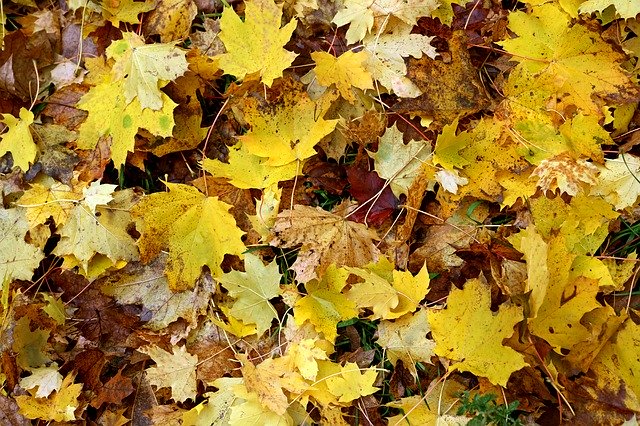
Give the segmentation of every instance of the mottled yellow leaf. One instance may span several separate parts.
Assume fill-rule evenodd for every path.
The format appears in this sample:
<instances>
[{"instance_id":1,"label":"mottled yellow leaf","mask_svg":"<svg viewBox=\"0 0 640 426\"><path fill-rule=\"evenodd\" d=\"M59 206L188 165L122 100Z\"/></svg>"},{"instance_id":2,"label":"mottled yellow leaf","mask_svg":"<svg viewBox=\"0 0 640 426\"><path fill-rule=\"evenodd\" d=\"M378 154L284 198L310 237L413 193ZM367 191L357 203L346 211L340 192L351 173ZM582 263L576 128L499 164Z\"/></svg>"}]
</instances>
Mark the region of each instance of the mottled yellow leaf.
<instances>
[{"instance_id":1,"label":"mottled yellow leaf","mask_svg":"<svg viewBox=\"0 0 640 426\"><path fill-rule=\"evenodd\" d=\"M241 239L243 233L236 225L235 220L228 210L232 207L214 197L207 197L195 188L187 185L166 183L169 192L154 193L144 198L132 209L132 214L139 220L141 236L138 242L142 261L147 262L156 257L163 249L169 249L169 259L166 272L170 288L174 291L192 288L204 265L208 266L215 277L219 277L222 273L220 266L225 254L233 254L241 256L245 249Z\"/></svg>"},{"instance_id":2,"label":"mottled yellow leaf","mask_svg":"<svg viewBox=\"0 0 640 426\"><path fill-rule=\"evenodd\" d=\"M18 279L29 280L32 278L34 269L38 266L44 254L40 249L26 242L25 237L29 229L29 225L25 216L25 212L21 209L15 208L13 209L0 209L0 240L0 280L7 280Z\"/></svg>"},{"instance_id":3,"label":"mottled yellow leaf","mask_svg":"<svg viewBox=\"0 0 640 426\"><path fill-rule=\"evenodd\" d=\"M456 370L467 371L479 376L485 377L492 383L505 386L511 374L527 365L523 356L510 347L503 345L503 340L513 336L514 326L523 319L522 310L514 305L501 305L496 313L491 312L491 296L489 287L478 279L473 279L466 282L463 290L453 288L447 300L447 309L429 311L429 320L436 345L435 353L452 361L451 367Z\"/></svg>"},{"instance_id":4,"label":"mottled yellow leaf","mask_svg":"<svg viewBox=\"0 0 640 426\"><path fill-rule=\"evenodd\" d=\"M341 292L345 285L349 274L346 270L337 268L333 263L325 270L321 280L315 279L306 283L305 287L307 294L296 302L294 309L295 322L301 326L305 321L309 321L314 327L318 333L322 333L327 340L333 343L337 336L337 326L338 322L356 317L358 313L354 303Z\"/></svg>"},{"instance_id":5,"label":"mottled yellow leaf","mask_svg":"<svg viewBox=\"0 0 640 426\"><path fill-rule=\"evenodd\" d=\"M115 167L119 168L125 161L128 152L133 152L135 143L135 136L140 128L146 129L154 135L166 137L171 136L174 125L173 112L176 105L164 92L160 94L162 109L155 111L149 108L142 108L139 100L135 97L130 103L126 101L124 82L121 78L111 82L104 82L94 87L79 100L77 107L89 112L88 116L84 123L80 126L77 144L79 149L86 149L91 150L95 148L99 138L103 136L111 136L111 154Z\"/></svg>"},{"instance_id":6,"label":"mottled yellow leaf","mask_svg":"<svg viewBox=\"0 0 640 426\"><path fill-rule=\"evenodd\" d=\"M32 112L24 108L20 108L19 119L10 114L3 114L1 122L5 124L8 128L1 136L0 143L0 156L3 156L6 152L11 152L14 164L20 168L25 173L29 168L29 163L33 164L38 152L37 148L30 130L30 126L33 122L34 116Z\"/></svg>"},{"instance_id":7,"label":"mottled yellow leaf","mask_svg":"<svg viewBox=\"0 0 640 426\"><path fill-rule=\"evenodd\" d=\"M171 388L171 397L177 402L183 402L189 399L195 399L196 395L196 368L198 361L198 357L189 353L184 346L172 346L172 353L168 352L157 346L153 345L143 347L136 349L140 352L150 356L156 365L145 369L146 376L152 385L162 388Z\"/></svg>"},{"instance_id":8,"label":"mottled yellow leaf","mask_svg":"<svg viewBox=\"0 0 640 426\"><path fill-rule=\"evenodd\" d=\"M323 117L331 103L316 104L304 91L291 90L295 88L284 88L285 92L282 101L274 105L260 107L254 99L248 100L243 110L244 118L251 127L251 131L239 138L249 152L259 157L266 158L265 166L284 166L296 161L303 161L316 153L314 147L321 139L331 133L337 124L338 120L325 120Z\"/></svg>"},{"instance_id":9,"label":"mottled yellow leaf","mask_svg":"<svg viewBox=\"0 0 640 426\"><path fill-rule=\"evenodd\" d=\"M364 369L360 369L356 363L347 362L340 370L339 374L326 377L326 386L330 393L337 397L340 403L347 403L364 396L370 395L378 391L377 387L373 386L378 374L376 370L372 368Z\"/></svg>"},{"instance_id":10,"label":"mottled yellow leaf","mask_svg":"<svg viewBox=\"0 0 640 426\"><path fill-rule=\"evenodd\" d=\"M514 54L513 60L519 63L516 69L523 68L529 75L529 81L523 81L528 91L536 91L538 87L551 91L552 96L568 94L568 101L586 113L600 116L603 102L599 102L595 97L615 96L621 99L637 96L637 87L620 67L625 58L595 32L580 24L570 25L570 16L565 13L554 3L545 3L534 7L530 13L517 11L509 14L509 28L519 37L499 42L507 51Z\"/></svg>"},{"instance_id":11,"label":"mottled yellow leaf","mask_svg":"<svg viewBox=\"0 0 640 426\"><path fill-rule=\"evenodd\" d=\"M434 354L435 342L426 337L430 330L427 314L427 310L422 309L417 312L409 315L406 315L393 321L381 321L378 327L378 338L377 343L384 349L390 362L395 366L398 360L402 360L404 365L412 374L417 379L417 370L415 364L419 362L426 363L431 363L431 358Z\"/></svg>"},{"instance_id":12,"label":"mottled yellow leaf","mask_svg":"<svg viewBox=\"0 0 640 426\"><path fill-rule=\"evenodd\" d=\"M245 266L245 272L231 271L220 276L218 280L229 292L230 296L236 299L228 313L232 316L246 324L256 324L258 338L266 331L270 328L272 320L277 317L277 311L269 300L280 295L280 281L282 276L279 272L278 266L275 260L265 266L259 256L247 253L244 260Z\"/></svg>"},{"instance_id":13,"label":"mottled yellow leaf","mask_svg":"<svg viewBox=\"0 0 640 426\"><path fill-rule=\"evenodd\" d=\"M314 71L317 79L320 84L328 87L335 83L337 89L343 98L352 103L356 100L352 87L354 87L365 90L374 88L371 75L363 66L368 57L368 53L364 51L357 52L347 51L337 58L326 52L319 51L311 53L311 57L316 64Z\"/></svg>"},{"instance_id":14,"label":"mottled yellow leaf","mask_svg":"<svg viewBox=\"0 0 640 426\"><path fill-rule=\"evenodd\" d=\"M282 9L271 0L246 0L245 5L245 15L243 21L230 6L225 8L220 19L220 30L219 37L224 43L227 53L220 55L220 66L225 73L233 75L242 80L248 74L259 72L262 82L268 86L272 85L274 79L281 77L284 69L290 66L297 55L282 48L289 40L297 24L295 18L281 29Z\"/></svg>"},{"instance_id":15,"label":"mottled yellow leaf","mask_svg":"<svg viewBox=\"0 0 640 426\"><path fill-rule=\"evenodd\" d=\"M38 419L46 421L64 422L68 422L76 420L75 411L80 405L79 397L83 386L81 383L73 384L74 378L74 374L68 374L61 383L60 389L47 398L39 398L28 395L21 395L14 397L20 408L20 413L30 419Z\"/></svg>"}]
</instances>

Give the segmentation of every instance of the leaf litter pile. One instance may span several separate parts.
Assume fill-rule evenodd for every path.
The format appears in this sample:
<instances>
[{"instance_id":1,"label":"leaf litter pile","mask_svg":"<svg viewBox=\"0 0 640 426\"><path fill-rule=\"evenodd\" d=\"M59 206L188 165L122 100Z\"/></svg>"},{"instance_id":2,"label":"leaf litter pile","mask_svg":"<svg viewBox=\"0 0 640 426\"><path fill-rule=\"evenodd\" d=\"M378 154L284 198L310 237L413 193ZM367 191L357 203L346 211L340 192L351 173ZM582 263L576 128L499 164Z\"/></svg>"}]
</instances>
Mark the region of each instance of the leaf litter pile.
<instances>
[{"instance_id":1,"label":"leaf litter pile","mask_svg":"<svg viewBox=\"0 0 640 426\"><path fill-rule=\"evenodd\" d=\"M219 3L213 0L16 1L2 2L0 185L2 195L0 253L1 374L0 421L3 425L308 425L619 424L636 425L640 407L640 329L637 251L640 234L640 115L636 110L640 97L640 3L629 0L470 1L458 0L251 0Z\"/></svg>"}]
</instances>

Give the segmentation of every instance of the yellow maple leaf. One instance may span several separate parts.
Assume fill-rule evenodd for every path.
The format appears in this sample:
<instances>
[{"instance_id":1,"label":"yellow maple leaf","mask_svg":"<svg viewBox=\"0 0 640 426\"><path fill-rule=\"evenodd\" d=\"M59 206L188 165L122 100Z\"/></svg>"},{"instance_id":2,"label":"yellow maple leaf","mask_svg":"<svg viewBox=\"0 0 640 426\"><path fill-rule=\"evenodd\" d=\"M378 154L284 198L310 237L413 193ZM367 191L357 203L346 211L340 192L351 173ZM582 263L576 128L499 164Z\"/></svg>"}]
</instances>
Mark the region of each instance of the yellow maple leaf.
<instances>
[{"instance_id":1,"label":"yellow maple leaf","mask_svg":"<svg viewBox=\"0 0 640 426\"><path fill-rule=\"evenodd\" d=\"M344 366L340 367L338 372L329 376L324 377L328 391L337 398L339 403L347 403L364 396L370 395L378 391L378 388L373 385L377 378L378 374L375 368L362 369L355 363L346 362Z\"/></svg>"},{"instance_id":2,"label":"yellow maple leaf","mask_svg":"<svg viewBox=\"0 0 640 426\"><path fill-rule=\"evenodd\" d=\"M590 393L606 396L610 394L612 398L621 399L627 409L636 411L640 410L640 383L637 375L640 368L640 327L631 320L627 319L614 337L602 349L591 365L591 370L596 375L597 389L590 390Z\"/></svg>"},{"instance_id":3,"label":"yellow maple leaf","mask_svg":"<svg viewBox=\"0 0 640 426\"><path fill-rule=\"evenodd\" d=\"M169 248L169 259L166 272L170 287L174 291L192 288L201 273L202 266L207 265L215 277L219 277L222 273L220 266L225 254L233 254L241 256L245 249L241 239L243 233L236 225L235 218L227 211L232 207L214 197L206 196L193 187L181 184L165 183L170 192L154 193L142 199L132 210L132 215L140 221L141 236L138 242L142 261L148 262L159 254L161 250Z\"/></svg>"},{"instance_id":4,"label":"yellow maple leaf","mask_svg":"<svg viewBox=\"0 0 640 426\"><path fill-rule=\"evenodd\" d=\"M94 87L79 100L77 107L89 112L88 117L80 127L77 145L80 149L94 149L100 137L105 136L111 136L111 152L115 167L119 168L125 161L128 152L133 152L135 142L134 138L139 128L143 128L155 135L166 137L171 136L174 124L173 111L176 105L166 94L161 93L162 109L155 111L151 109L142 107L138 99L134 98L130 103L126 102L124 91L124 81L120 79L112 82L106 81Z\"/></svg>"},{"instance_id":5,"label":"yellow maple leaf","mask_svg":"<svg viewBox=\"0 0 640 426\"><path fill-rule=\"evenodd\" d=\"M66 223L59 231L61 238L54 250L54 254L64 257L66 261L77 262L81 268L81 273L91 276L92 262L96 261L102 262L107 258L109 266L116 266L119 261L129 262L138 259L138 254L135 242L126 230L132 219L128 209L132 203L133 190L118 191L113 203L108 207L98 207L95 214L85 200L79 203L71 211Z\"/></svg>"},{"instance_id":6,"label":"yellow maple leaf","mask_svg":"<svg viewBox=\"0 0 640 426\"><path fill-rule=\"evenodd\" d=\"M220 276L218 280L229 292L230 296L236 299L228 313L232 316L246 324L255 324L258 337L262 336L265 331L270 328L272 320L277 317L277 312L269 300L280 295L280 280L282 276L279 272L277 262L273 261L265 266L258 256L249 253L245 254L245 272L231 271Z\"/></svg>"},{"instance_id":7,"label":"yellow maple leaf","mask_svg":"<svg viewBox=\"0 0 640 426\"><path fill-rule=\"evenodd\" d=\"M274 166L267 164L270 159L252 154L243 143L239 143L234 146L229 148L228 164L216 159L205 158L202 163L203 169L211 174L215 177L223 177L228 179L230 183L238 188L245 189L255 188L260 189L272 187L281 181L285 181L294 178L297 174L301 173L303 164L294 161L280 166Z\"/></svg>"},{"instance_id":8,"label":"yellow maple leaf","mask_svg":"<svg viewBox=\"0 0 640 426\"><path fill-rule=\"evenodd\" d=\"M9 280L16 279L29 280L32 278L34 270L38 265L44 254L40 249L26 242L25 237L30 228L25 216L24 210L15 208L13 209L0 209L0 240L0 276L2 280Z\"/></svg>"},{"instance_id":9,"label":"yellow maple leaf","mask_svg":"<svg viewBox=\"0 0 640 426\"><path fill-rule=\"evenodd\" d=\"M364 51L357 52L347 51L337 58L326 52L312 52L311 57L317 65L314 70L317 79L320 84L328 87L335 83L337 89L344 99L352 103L356 100L352 87L356 87L364 90L369 89L373 89L373 84L371 74L362 66L368 57L368 53Z\"/></svg>"},{"instance_id":10,"label":"yellow maple leaf","mask_svg":"<svg viewBox=\"0 0 640 426\"><path fill-rule=\"evenodd\" d=\"M596 33L579 24L570 25L570 16L563 12L556 3L545 3L533 8L531 13L517 12L509 14L509 28L519 37L499 43L509 52L514 54L513 60L519 63L516 69L525 70L524 74L514 74L528 79L522 82L527 91L536 91L538 87L550 92L551 96L568 94L570 102L584 111L597 116L602 115L601 109L602 101L598 101L595 97L614 96L620 100L638 95L637 87L619 65L626 59Z\"/></svg>"},{"instance_id":11,"label":"yellow maple leaf","mask_svg":"<svg viewBox=\"0 0 640 426\"><path fill-rule=\"evenodd\" d=\"M417 309L420 302L427 293L429 284L429 276L427 270L424 266L415 277L408 271L401 271L395 270L394 265L383 256L377 263L367 265L363 268L347 267L348 271L364 280L364 282L353 284L346 296L360 308L370 308L374 312L370 319L391 319L398 318Z\"/></svg>"},{"instance_id":12,"label":"yellow maple leaf","mask_svg":"<svg viewBox=\"0 0 640 426\"><path fill-rule=\"evenodd\" d=\"M112 23L117 28L121 22L136 24L140 23L139 14L153 10L156 4L157 0L146 0L142 1L128 0L123 0L115 1L108 0L101 2L101 6L103 17Z\"/></svg>"},{"instance_id":13,"label":"yellow maple leaf","mask_svg":"<svg viewBox=\"0 0 640 426\"><path fill-rule=\"evenodd\" d=\"M285 91L281 101L273 105L269 105L261 108L256 100L252 98L247 100L243 109L244 118L251 127L251 131L239 138L248 151L257 156L269 159L262 164L269 166L283 166L296 161L303 161L316 153L314 147L321 139L331 133L337 124L338 120L326 120L322 117L330 106L329 102L317 104L304 91L300 91L298 86L294 85L290 87L285 84Z\"/></svg>"},{"instance_id":14,"label":"yellow maple leaf","mask_svg":"<svg viewBox=\"0 0 640 426\"><path fill-rule=\"evenodd\" d=\"M19 114L19 119L10 114L3 114L1 122L9 128L2 136L0 142L0 156L3 156L6 152L11 152L14 164L19 167L25 173L29 168L29 163L33 163L38 151L29 127L33 123L34 117L33 112L21 107Z\"/></svg>"},{"instance_id":15,"label":"yellow maple leaf","mask_svg":"<svg viewBox=\"0 0 640 426\"><path fill-rule=\"evenodd\" d=\"M370 54L364 65L366 70L370 72L373 78L377 80L380 84L400 97L411 98L419 96L422 92L411 80L406 77L407 69L404 58L411 56L415 58L420 58L425 54L433 59L437 56L436 49L430 43L433 37L416 34L410 34L412 27L404 26L391 33L378 35L371 35L365 38L363 42L364 49Z\"/></svg>"},{"instance_id":16,"label":"yellow maple leaf","mask_svg":"<svg viewBox=\"0 0 640 426\"><path fill-rule=\"evenodd\" d=\"M337 268L333 263L325 270L321 280L314 279L305 284L306 295L297 301L294 307L294 317L297 324L301 325L308 320L314 327L318 333L322 333L329 342L333 343L337 336L337 326L338 322L356 317L358 313L354 303L345 296L341 291L344 287L349 274L346 270Z\"/></svg>"},{"instance_id":17,"label":"yellow maple leaf","mask_svg":"<svg viewBox=\"0 0 640 426\"><path fill-rule=\"evenodd\" d=\"M458 383L452 380L441 380L433 382L426 391L425 396L417 395L401 398L387 404L387 406L402 409L404 413L388 418L388 425L400 425L404 423L411 425L439 425L443 426L448 425L452 426L466 424L469 419L465 417L455 419L451 419L456 421L446 422L448 413L455 412L455 408L459 405L459 395L465 388Z\"/></svg>"},{"instance_id":18,"label":"yellow maple leaf","mask_svg":"<svg viewBox=\"0 0 640 426\"><path fill-rule=\"evenodd\" d=\"M40 224L44 224L51 216L56 226L61 226L65 224L76 202L83 197L77 190L57 181L45 175L40 175L30 184L30 188L23 193L19 200L18 205L26 209L26 217L29 223L32 228Z\"/></svg>"},{"instance_id":19,"label":"yellow maple leaf","mask_svg":"<svg viewBox=\"0 0 640 426\"><path fill-rule=\"evenodd\" d=\"M634 205L640 193L640 182L638 182L638 176L640 176L640 158L629 154L622 154L615 158L606 160L604 166L599 167L600 173L596 183L591 190L591 195L603 197L607 201L614 206L618 211Z\"/></svg>"},{"instance_id":20,"label":"yellow maple leaf","mask_svg":"<svg viewBox=\"0 0 640 426\"><path fill-rule=\"evenodd\" d=\"M248 74L259 72L263 83L270 87L275 79L281 77L284 69L290 66L297 55L282 48L289 40L297 24L295 18L281 29L282 9L271 0L246 0L245 5L245 16L243 21L230 6L225 8L220 19L220 29L219 38L224 43L227 53L220 55L220 67L227 73L242 79Z\"/></svg>"},{"instance_id":21,"label":"yellow maple leaf","mask_svg":"<svg viewBox=\"0 0 640 426\"><path fill-rule=\"evenodd\" d=\"M305 282L322 275L331 264L339 266L358 266L378 260L380 253L373 240L378 238L375 232L364 225L350 221L342 215L328 212L318 207L295 205L294 209L281 212L278 216L272 231L273 237L270 244L280 247L290 248L302 244L296 260L291 268L296 272L296 279L300 282ZM337 210L342 213L346 206L340 206Z\"/></svg>"},{"instance_id":22,"label":"yellow maple leaf","mask_svg":"<svg viewBox=\"0 0 640 426\"><path fill-rule=\"evenodd\" d=\"M630 18L633 19L640 13L640 3L633 0L586 0L584 3L580 4L578 11L581 13L604 12L604 10L612 6L615 7L616 15L624 19Z\"/></svg>"},{"instance_id":23,"label":"yellow maple leaf","mask_svg":"<svg viewBox=\"0 0 640 426\"><path fill-rule=\"evenodd\" d=\"M515 324L523 319L522 309L512 305L501 305L497 313L491 312L491 297L489 287L478 279L472 279L465 283L463 290L453 288L447 300L447 309L429 312L429 320L436 345L435 353L452 361L451 368L462 371L468 371L478 376L485 377L492 383L505 386L511 374L527 365L523 356L511 348L503 345L503 340L513 335Z\"/></svg>"},{"instance_id":24,"label":"yellow maple leaf","mask_svg":"<svg viewBox=\"0 0 640 426\"><path fill-rule=\"evenodd\" d=\"M149 108L155 110L163 109L164 102L167 98L162 96L160 89L169 82L184 74L188 68L185 51L176 47L174 43L162 43L145 44L144 39L135 33L125 32L122 39L113 41L106 51L107 57L115 60L112 70L113 80L124 79L124 86L125 104L129 104L136 97L142 108Z\"/></svg>"},{"instance_id":25,"label":"yellow maple leaf","mask_svg":"<svg viewBox=\"0 0 640 426\"><path fill-rule=\"evenodd\" d=\"M305 381L299 373L289 369L289 361L286 356L274 359L268 358L255 366L244 354L238 354L237 357L242 363L242 373L247 391L256 394L260 403L278 415L284 415L290 405L289 397L285 392L298 396L305 392L311 385Z\"/></svg>"},{"instance_id":26,"label":"yellow maple leaf","mask_svg":"<svg viewBox=\"0 0 640 426\"><path fill-rule=\"evenodd\" d=\"M395 366L398 360L402 360L404 365L417 380L417 370L415 364L419 362L431 363L431 358L434 354L435 342L426 338L426 335L430 332L430 328L426 310L422 309L417 312L397 319L393 322L389 321L382 321L377 328L378 336L377 343L386 350L387 356L390 362Z\"/></svg>"},{"instance_id":27,"label":"yellow maple leaf","mask_svg":"<svg viewBox=\"0 0 640 426\"><path fill-rule=\"evenodd\" d=\"M68 374L61 383L60 389L47 398L39 398L28 395L21 395L14 397L17 403L21 414L30 419L38 419L46 421L67 422L76 420L75 411L80 405L78 399L82 390L83 385L81 383L73 384L74 378L74 374Z\"/></svg>"},{"instance_id":28,"label":"yellow maple leaf","mask_svg":"<svg viewBox=\"0 0 640 426\"><path fill-rule=\"evenodd\" d=\"M198 361L198 357L189 353L184 346L172 346L172 353L168 352L157 346L153 345L136 349L140 352L149 355L156 364L156 365L145 370L146 376L152 385L162 388L171 388L171 397L177 402L183 402L189 399L195 399L196 395L196 368Z\"/></svg>"},{"instance_id":29,"label":"yellow maple leaf","mask_svg":"<svg viewBox=\"0 0 640 426\"><path fill-rule=\"evenodd\" d=\"M332 21L339 27L350 24L346 34L346 39L348 44L352 44L361 40L372 30L374 23L374 13L369 7L373 0L349 0L344 2L344 9L340 10L334 17Z\"/></svg>"},{"instance_id":30,"label":"yellow maple leaf","mask_svg":"<svg viewBox=\"0 0 640 426\"><path fill-rule=\"evenodd\" d=\"M431 145L424 141L417 141L411 140L408 144L404 144L403 139L403 134L395 124L388 128L380 139L377 151L371 155L375 162L375 170L381 178L389 180L391 188L394 194L399 198L402 194L406 195L412 184L422 171L423 165L431 155Z\"/></svg>"},{"instance_id":31,"label":"yellow maple leaf","mask_svg":"<svg viewBox=\"0 0 640 426\"><path fill-rule=\"evenodd\" d=\"M16 354L16 363L21 369L28 370L40 367L51 361L46 352L47 343L50 334L49 330L37 328L31 331L31 321L28 316L23 316L15 322L13 334L13 341L11 347Z\"/></svg>"}]
</instances>

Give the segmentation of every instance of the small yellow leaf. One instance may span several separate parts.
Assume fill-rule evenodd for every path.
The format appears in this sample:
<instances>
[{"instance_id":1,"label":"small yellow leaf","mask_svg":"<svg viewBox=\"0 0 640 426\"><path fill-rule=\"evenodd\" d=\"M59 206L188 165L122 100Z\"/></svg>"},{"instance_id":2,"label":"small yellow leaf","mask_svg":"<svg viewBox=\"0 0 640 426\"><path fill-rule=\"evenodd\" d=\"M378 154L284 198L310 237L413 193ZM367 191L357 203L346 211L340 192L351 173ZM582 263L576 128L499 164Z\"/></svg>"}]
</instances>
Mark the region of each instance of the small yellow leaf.
<instances>
[{"instance_id":1,"label":"small yellow leaf","mask_svg":"<svg viewBox=\"0 0 640 426\"><path fill-rule=\"evenodd\" d=\"M368 53L364 51L357 52L349 51L344 53L337 58L327 52L311 52L312 58L316 64L315 72L318 82L322 85L328 87L335 84L342 97L352 103L356 100L351 87L356 87L364 90L369 89L373 89L373 84L371 74L363 68L363 63L368 59Z\"/></svg>"},{"instance_id":2,"label":"small yellow leaf","mask_svg":"<svg viewBox=\"0 0 640 426\"><path fill-rule=\"evenodd\" d=\"M280 294L280 280L282 276L279 272L276 260L265 266L258 256L248 253L245 257L245 272L231 271L220 276L218 280L229 292L230 296L236 299L228 314L242 321L246 324L255 324L257 328L257 334L259 338L271 325L272 320L277 317L277 312L269 300L276 297Z\"/></svg>"},{"instance_id":3,"label":"small yellow leaf","mask_svg":"<svg viewBox=\"0 0 640 426\"><path fill-rule=\"evenodd\" d=\"M372 368L364 369L360 369L356 363L351 363L347 362L340 370L339 374L333 375L326 378L326 386L330 393L337 397L340 403L347 403L364 396L370 395L378 391L377 387L373 386L378 374L376 370Z\"/></svg>"},{"instance_id":4,"label":"small yellow leaf","mask_svg":"<svg viewBox=\"0 0 640 426\"><path fill-rule=\"evenodd\" d=\"M142 109L149 108L153 110L159 110L163 109L165 99L160 89L169 82L184 74L188 68L188 64L186 60L186 52L176 47L174 43L162 43L145 44L144 39L135 33L125 32L122 39L114 41L106 50L107 57L116 59L112 71L115 80L124 79L125 106L131 103L133 99L137 98Z\"/></svg>"},{"instance_id":5,"label":"small yellow leaf","mask_svg":"<svg viewBox=\"0 0 640 426\"><path fill-rule=\"evenodd\" d=\"M191 289L205 264L209 267L214 277L222 275L221 264L225 254L234 254L242 257L245 247L241 240L243 233L236 225L235 218L227 211L232 207L214 197L207 197L193 187L181 184L165 183L170 192L154 193L142 199L132 210L133 216L139 220L141 233L138 243L142 261L148 262L159 254L161 250L169 248L169 259L166 272L170 287L173 291Z\"/></svg>"},{"instance_id":6,"label":"small yellow leaf","mask_svg":"<svg viewBox=\"0 0 640 426\"><path fill-rule=\"evenodd\" d=\"M338 322L356 317L358 312L355 307L355 303L348 299L341 291L344 287L349 274L345 269L337 269L335 265L330 265L322 276L322 280L312 280L304 284L307 294L296 302L294 309L295 322L301 326L305 321L309 321L318 333L322 333L327 340L333 343L337 336L337 326Z\"/></svg>"},{"instance_id":7,"label":"small yellow leaf","mask_svg":"<svg viewBox=\"0 0 640 426\"><path fill-rule=\"evenodd\" d=\"M274 105L269 105L262 107L253 99L248 100L243 110L244 118L251 126L251 131L239 138L248 151L257 156L269 159L262 164L269 166L286 166L293 162L305 160L316 153L314 147L323 138L332 132L338 123L337 119L326 121L323 117L331 103L318 104L309 97L306 92L297 90L296 86L290 87L286 86L282 101ZM297 170L301 170L301 165L297 165Z\"/></svg>"},{"instance_id":8,"label":"small yellow leaf","mask_svg":"<svg viewBox=\"0 0 640 426\"><path fill-rule=\"evenodd\" d=\"M157 365L145 370L147 377L151 383L159 388L171 388L171 397L177 402L183 402L189 399L195 399L196 395L196 368L198 361L198 357L190 354L184 346L172 346L172 354L166 351L157 346L146 346L138 349L139 352L149 355Z\"/></svg>"},{"instance_id":9,"label":"small yellow leaf","mask_svg":"<svg viewBox=\"0 0 640 426\"><path fill-rule=\"evenodd\" d=\"M412 374L417 379L417 371L415 364L419 362L431 363L431 358L434 354L435 342L426 338L426 335L430 332L430 328L426 310L422 309L415 313L398 319L393 322L389 321L382 321L378 327L378 338L377 342L381 347L385 349L390 362L395 366L398 360L402 360L404 365Z\"/></svg>"},{"instance_id":10,"label":"small yellow leaf","mask_svg":"<svg viewBox=\"0 0 640 426\"><path fill-rule=\"evenodd\" d=\"M295 18L281 29L282 9L271 0L246 0L245 5L245 16L243 21L230 6L225 8L220 19L220 32L219 37L224 43L227 53L220 56L220 67L227 73L242 79L248 74L259 72L263 83L270 87L275 79L281 77L284 69L290 66L297 55L282 48L289 40L297 24Z\"/></svg>"},{"instance_id":11,"label":"small yellow leaf","mask_svg":"<svg viewBox=\"0 0 640 426\"><path fill-rule=\"evenodd\" d=\"M21 107L19 114L19 119L10 114L2 114L3 118L0 121L6 125L9 129L1 136L0 145L0 157L8 152L12 153L14 165L19 167L25 173L29 168L29 163L33 164L38 151L29 127L33 123L34 117L33 112Z\"/></svg>"},{"instance_id":12,"label":"small yellow leaf","mask_svg":"<svg viewBox=\"0 0 640 426\"><path fill-rule=\"evenodd\" d=\"M75 411L81 403L78 400L83 386L81 383L73 384L74 374L69 374L62 382L58 391L46 398L39 398L28 395L21 395L14 397L20 408L20 413L26 417L32 419L38 419L46 421L67 422L76 420Z\"/></svg>"},{"instance_id":13,"label":"small yellow leaf","mask_svg":"<svg viewBox=\"0 0 640 426\"><path fill-rule=\"evenodd\" d=\"M476 375L488 378L491 382L505 387L511 374L527 365L523 356L511 348L503 345L503 340L513 335L515 324L523 319L522 309L512 305L501 305L497 313L492 313L490 289L478 279L467 280L463 290L453 288L447 300L447 308L439 311L429 311L429 317L433 337L436 343L435 353L452 361L452 368L461 371L468 371Z\"/></svg>"}]
</instances>

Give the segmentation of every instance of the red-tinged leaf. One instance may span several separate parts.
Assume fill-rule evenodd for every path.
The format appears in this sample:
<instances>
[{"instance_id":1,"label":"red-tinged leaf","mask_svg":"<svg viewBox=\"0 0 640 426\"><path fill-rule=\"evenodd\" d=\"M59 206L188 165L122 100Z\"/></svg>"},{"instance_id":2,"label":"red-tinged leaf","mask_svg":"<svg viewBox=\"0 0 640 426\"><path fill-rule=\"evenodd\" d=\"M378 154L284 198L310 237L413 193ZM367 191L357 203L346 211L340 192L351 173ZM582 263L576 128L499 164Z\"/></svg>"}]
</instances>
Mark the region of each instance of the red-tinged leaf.
<instances>
[{"instance_id":1,"label":"red-tinged leaf","mask_svg":"<svg viewBox=\"0 0 640 426\"><path fill-rule=\"evenodd\" d=\"M348 167L347 172L348 180L351 186L349 190L351 194L361 205L358 210L350 216L356 221L368 223L374 225L380 224L390 217L397 207L397 201L389 185L384 188L385 180L380 178L376 172L357 167Z\"/></svg>"}]
</instances>

